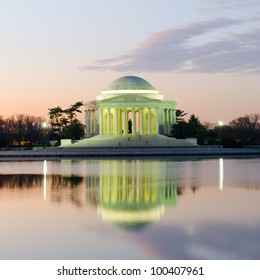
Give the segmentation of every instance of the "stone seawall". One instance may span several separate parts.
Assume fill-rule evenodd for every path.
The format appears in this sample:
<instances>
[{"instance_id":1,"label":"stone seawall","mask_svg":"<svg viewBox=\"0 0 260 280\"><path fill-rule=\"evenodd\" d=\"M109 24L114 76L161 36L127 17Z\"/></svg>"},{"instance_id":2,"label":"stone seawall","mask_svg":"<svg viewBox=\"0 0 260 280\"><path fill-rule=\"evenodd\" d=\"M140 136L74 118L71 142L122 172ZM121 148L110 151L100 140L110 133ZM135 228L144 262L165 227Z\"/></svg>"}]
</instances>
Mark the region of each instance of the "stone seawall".
<instances>
[{"instance_id":1,"label":"stone seawall","mask_svg":"<svg viewBox=\"0 0 260 280\"><path fill-rule=\"evenodd\" d=\"M72 149L54 148L48 148L40 150L14 151L0 151L0 160L14 159L19 160L49 159L76 158L87 158L130 157L154 157L152 158L161 157L196 157L200 156L211 157L240 156L255 156L260 157L260 149L233 149L217 148L195 147L191 148L171 147L152 147L146 148L142 147L124 148L118 148L110 147L102 148L97 148Z\"/></svg>"}]
</instances>

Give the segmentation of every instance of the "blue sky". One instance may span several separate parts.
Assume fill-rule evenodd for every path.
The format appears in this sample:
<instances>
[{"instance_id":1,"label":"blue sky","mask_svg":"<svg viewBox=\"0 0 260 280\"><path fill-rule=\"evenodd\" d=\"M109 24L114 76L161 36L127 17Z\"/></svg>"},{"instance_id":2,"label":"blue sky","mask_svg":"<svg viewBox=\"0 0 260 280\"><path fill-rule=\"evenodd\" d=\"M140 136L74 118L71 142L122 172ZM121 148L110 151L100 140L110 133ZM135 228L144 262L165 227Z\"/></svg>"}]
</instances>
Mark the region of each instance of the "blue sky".
<instances>
[{"instance_id":1,"label":"blue sky","mask_svg":"<svg viewBox=\"0 0 260 280\"><path fill-rule=\"evenodd\" d=\"M0 114L6 116L19 113L47 116L48 108L60 105L65 107L79 100L87 101L94 99L105 86L118 77L130 74L143 77L156 87L168 99L177 100L178 107L190 114L195 113L203 121L216 122L221 119L226 122L244 114L259 113L260 97L259 93L260 53L260 2L253 0L242 1L238 0L187 0L183 1L163 0L134 0L130 1L122 0L73 0L12 0L0 1L0 32L1 36L0 67L0 89L2 100L0 107Z\"/></svg>"}]
</instances>

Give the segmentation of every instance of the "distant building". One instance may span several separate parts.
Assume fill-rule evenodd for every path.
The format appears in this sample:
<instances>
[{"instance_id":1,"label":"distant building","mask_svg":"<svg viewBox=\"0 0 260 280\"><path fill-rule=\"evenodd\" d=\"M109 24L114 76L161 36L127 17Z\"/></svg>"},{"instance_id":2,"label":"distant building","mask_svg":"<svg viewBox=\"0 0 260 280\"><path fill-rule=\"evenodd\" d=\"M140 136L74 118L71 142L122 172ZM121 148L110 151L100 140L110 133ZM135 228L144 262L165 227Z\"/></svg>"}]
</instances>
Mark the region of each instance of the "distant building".
<instances>
[{"instance_id":1,"label":"distant building","mask_svg":"<svg viewBox=\"0 0 260 280\"><path fill-rule=\"evenodd\" d=\"M170 135L172 126L176 120L176 102L173 100L163 100L163 96L148 82L140 77L132 76L125 76L115 80L102 91L95 101L86 102L84 105L86 130L86 137L89 137L97 135L139 135L153 135L155 134Z\"/></svg>"}]
</instances>

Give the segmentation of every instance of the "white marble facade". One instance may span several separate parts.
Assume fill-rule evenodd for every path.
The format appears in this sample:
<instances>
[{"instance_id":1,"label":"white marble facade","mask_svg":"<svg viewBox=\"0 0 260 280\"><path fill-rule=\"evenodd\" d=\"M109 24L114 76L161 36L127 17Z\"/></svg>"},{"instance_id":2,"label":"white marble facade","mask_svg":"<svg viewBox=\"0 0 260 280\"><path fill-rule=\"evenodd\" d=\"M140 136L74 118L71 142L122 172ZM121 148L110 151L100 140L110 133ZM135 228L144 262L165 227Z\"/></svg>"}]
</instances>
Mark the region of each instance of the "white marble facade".
<instances>
[{"instance_id":1,"label":"white marble facade","mask_svg":"<svg viewBox=\"0 0 260 280\"><path fill-rule=\"evenodd\" d=\"M97 135L125 135L130 134L145 135L157 134L170 135L172 126L175 122L176 108L176 103L173 99L172 101L163 100L163 96L149 83L145 80L141 78L133 76L126 76L116 80L106 87L106 89L97 96L97 100L84 103L85 109L86 138Z\"/></svg>"}]
</instances>

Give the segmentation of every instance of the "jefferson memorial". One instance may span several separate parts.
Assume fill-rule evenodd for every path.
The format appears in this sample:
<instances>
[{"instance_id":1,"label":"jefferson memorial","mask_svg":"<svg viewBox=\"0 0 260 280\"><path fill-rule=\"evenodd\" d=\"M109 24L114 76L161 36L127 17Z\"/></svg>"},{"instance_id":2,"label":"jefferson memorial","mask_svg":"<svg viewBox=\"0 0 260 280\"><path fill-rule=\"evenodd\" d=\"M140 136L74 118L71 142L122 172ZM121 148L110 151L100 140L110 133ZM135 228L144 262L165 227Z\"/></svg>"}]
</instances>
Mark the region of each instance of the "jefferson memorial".
<instances>
[{"instance_id":1,"label":"jefferson memorial","mask_svg":"<svg viewBox=\"0 0 260 280\"><path fill-rule=\"evenodd\" d=\"M88 137L96 135L125 135L129 134L148 135L157 134L170 135L172 126L175 122L175 110L176 102L163 100L163 96L148 82L140 77L132 76L126 76L117 79L111 83L97 96L97 100L85 103L85 113L86 135Z\"/></svg>"},{"instance_id":2,"label":"jefferson memorial","mask_svg":"<svg viewBox=\"0 0 260 280\"><path fill-rule=\"evenodd\" d=\"M112 82L97 96L96 100L90 101L84 103L85 120L85 132L86 138L68 146L77 147L100 146L123 146L163 146L167 145L176 146L180 146L191 145L185 140L181 140L170 137L173 124L176 122L176 102L173 100L164 100L164 96L146 80L136 76L125 76L117 79Z\"/></svg>"}]
</instances>

